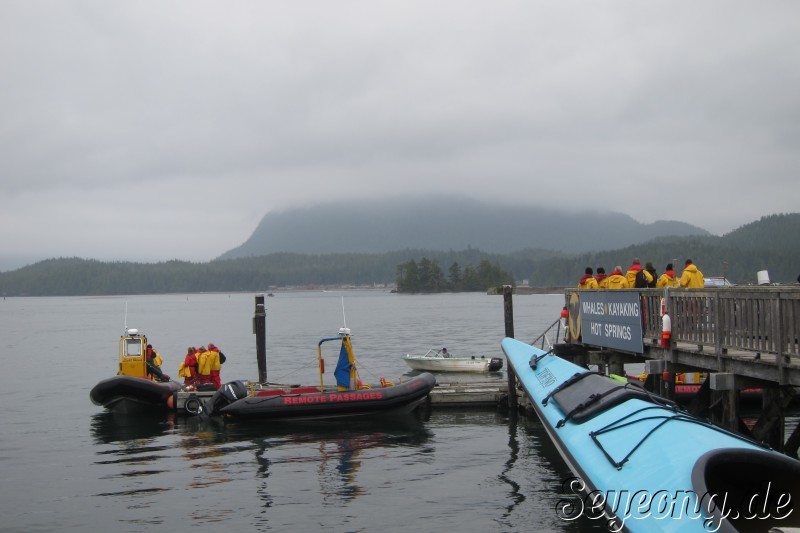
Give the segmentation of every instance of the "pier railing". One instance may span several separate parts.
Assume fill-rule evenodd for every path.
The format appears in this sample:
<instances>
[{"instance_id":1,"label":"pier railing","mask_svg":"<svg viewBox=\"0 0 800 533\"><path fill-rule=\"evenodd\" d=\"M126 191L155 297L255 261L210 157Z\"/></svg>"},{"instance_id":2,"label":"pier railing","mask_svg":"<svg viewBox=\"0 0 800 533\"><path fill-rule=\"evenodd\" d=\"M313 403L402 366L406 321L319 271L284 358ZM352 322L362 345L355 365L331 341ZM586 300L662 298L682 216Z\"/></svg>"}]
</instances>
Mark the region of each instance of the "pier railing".
<instances>
[{"instance_id":1,"label":"pier railing","mask_svg":"<svg viewBox=\"0 0 800 533\"><path fill-rule=\"evenodd\" d=\"M542 333L529 344L543 350L548 351L552 349L554 345L561 341L561 334L564 327L560 318L554 322Z\"/></svg>"},{"instance_id":2,"label":"pier railing","mask_svg":"<svg viewBox=\"0 0 800 533\"><path fill-rule=\"evenodd\" d=\"M777 355L778 365L789 361L791 357L800 357L800 286L770 286L694 289L624 289L639 292L642 304L643 334L646 339L659 339L662 330L661 309L663 302L672 322L672 341L696 345L701 349L713 349L714 353L723 354L733 350ZM567 302L576 289L569 289L566 296Z\"/></svg>"}]
</instances>

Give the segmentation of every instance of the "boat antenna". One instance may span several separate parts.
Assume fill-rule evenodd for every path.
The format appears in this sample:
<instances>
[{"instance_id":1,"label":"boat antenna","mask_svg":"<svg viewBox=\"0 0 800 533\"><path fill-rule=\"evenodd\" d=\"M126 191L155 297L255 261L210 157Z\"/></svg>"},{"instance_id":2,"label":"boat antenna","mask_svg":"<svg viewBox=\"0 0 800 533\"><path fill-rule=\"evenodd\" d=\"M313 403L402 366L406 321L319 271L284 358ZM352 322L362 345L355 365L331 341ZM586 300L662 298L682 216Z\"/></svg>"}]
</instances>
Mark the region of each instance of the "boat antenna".
<instances>
[{"instance_id":1,"label":"boat antenna","mask_svg":"<svg viewBox=\"0 0 800 533\"><path fill-rule=\"evenodd\" d=\"M124 331L127 336L128 327L127 329L127 311L128 303L126 299L125 303L124 322Z\"/></svg>"},{"instance_id":2,"label":"boat antenna","mask_svg":"<svg viewBox=\"0 0 800 533\"><path fill-rule=\"evenodd\" d=\"M339 331L340 336L350 335L350 331L346 324L346 317L344 303L344 298L343 295L341 299L343 318L343 326Z\"/></svg>"}]
</instances>

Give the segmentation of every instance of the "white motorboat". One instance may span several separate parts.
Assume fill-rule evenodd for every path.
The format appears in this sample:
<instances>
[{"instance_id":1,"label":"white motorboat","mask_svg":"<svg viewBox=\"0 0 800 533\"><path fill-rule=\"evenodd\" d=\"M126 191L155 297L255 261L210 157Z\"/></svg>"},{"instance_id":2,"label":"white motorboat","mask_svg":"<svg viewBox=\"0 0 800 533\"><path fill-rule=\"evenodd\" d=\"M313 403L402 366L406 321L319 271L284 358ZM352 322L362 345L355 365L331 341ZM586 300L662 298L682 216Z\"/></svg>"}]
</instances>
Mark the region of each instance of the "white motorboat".
<instances>
[{"instance_id":1,"label":"white motorboat","mask_svg":"<svg viewBox=\"0 0 800 533\"><path fill-rule=\"evenodd\" d=\"M488 358L484 356L453 356L447 352L446 347L441 350L430 349L426 354L407 354L402 358L412 369L416 370L437 372L486 372L499 370L503 367L503 362L501 358Z\"/></svg>"}]
</instances>

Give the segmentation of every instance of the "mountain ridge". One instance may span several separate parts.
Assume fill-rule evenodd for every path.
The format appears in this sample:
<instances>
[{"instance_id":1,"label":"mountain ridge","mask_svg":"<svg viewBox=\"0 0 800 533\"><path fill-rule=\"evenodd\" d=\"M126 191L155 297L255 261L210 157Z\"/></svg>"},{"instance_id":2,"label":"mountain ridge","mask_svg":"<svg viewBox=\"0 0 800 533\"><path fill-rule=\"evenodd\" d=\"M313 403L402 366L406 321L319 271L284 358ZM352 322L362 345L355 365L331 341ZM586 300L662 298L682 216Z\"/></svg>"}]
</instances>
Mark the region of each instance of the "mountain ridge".
<instances>
[{"instance_id":1,"label":"mountain ridge","mask_svg":"<svg viewBox=\"0 0 800 533\"><path fill-rule=\"evenodd\" d=\"M666 236L709 236L709 231L684 222L664 220L643 224L622 213L586 211L571 213L567 210L539 207L482 202L459 196L429 196L425 197L406 197L389 201L360 202L356 205L333 203L266 213L247 241L215 258L228 259L258 256L278 252L323 254L328 253L381 253L409 248L451 250L475 248L491 253L508 253L527 248L549 249L569 253L618 248Z\"/></svg>"}]
</instances>

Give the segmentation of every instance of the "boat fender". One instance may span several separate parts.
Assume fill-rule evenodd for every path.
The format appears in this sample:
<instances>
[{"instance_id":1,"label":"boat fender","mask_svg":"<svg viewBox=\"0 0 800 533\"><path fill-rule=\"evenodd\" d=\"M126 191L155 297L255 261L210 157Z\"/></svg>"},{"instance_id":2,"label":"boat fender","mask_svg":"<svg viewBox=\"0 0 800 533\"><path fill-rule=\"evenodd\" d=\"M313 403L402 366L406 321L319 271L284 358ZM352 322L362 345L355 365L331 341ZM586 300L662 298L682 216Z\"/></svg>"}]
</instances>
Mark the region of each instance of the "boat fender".
<instances>
[{"instance_id":1,"label":"boat fender","mask_svg":"<svg viewBox=\"0 0 800 533\"><path fill-rule=\"evenodd\" d=\"M662 318L662 322L661 345L662 348L669 348L671 339L671 319L668 314L664 314Z\"/></svg>"},{"instance_id":2,"label":"boat fender","mask_svg":"<svg viewBox=\"0 0 800 533\"><path fill-rule=\"evenodd\" d=\"M202 404L198 397L194 394L191 394L187 399L184 404L184 408L187 413L191 415L197 415L201 412L202 408Z\"/></svg>"},{"instance_id":3,"label":"boat fender","mask_svg":"<svg viewBox=\"0 0 800 533\"><path fill-rule=\"evenodd\" d=\"M173 410L175 409L177 402L177 392L174 393L169 395L166 400L166 404L168 409Z\"/></svg>"}]
</instances>

